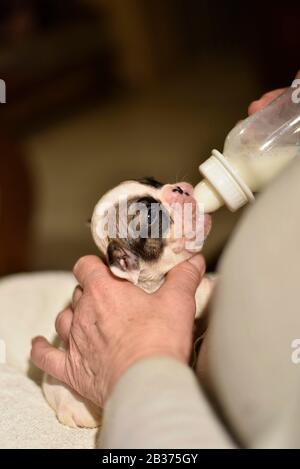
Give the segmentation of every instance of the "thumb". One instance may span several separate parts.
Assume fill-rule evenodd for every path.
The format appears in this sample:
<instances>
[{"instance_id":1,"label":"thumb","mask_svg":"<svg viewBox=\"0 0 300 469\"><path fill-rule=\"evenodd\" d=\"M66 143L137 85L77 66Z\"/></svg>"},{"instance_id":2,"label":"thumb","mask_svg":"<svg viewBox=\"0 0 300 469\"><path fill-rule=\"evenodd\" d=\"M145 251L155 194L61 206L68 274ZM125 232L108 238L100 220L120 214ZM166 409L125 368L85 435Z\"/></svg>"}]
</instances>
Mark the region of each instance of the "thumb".
<instances>
[{"instance_id":1,"label":"thumb","mask_svg":"<svg viewBox=\"0 0 300 469\"><path fill-rule=\"evenodd\" d=\"M196 290L200 283L204 274L205 270L205 261L202 255L198 254L190 259L179 264L175 267L167 274L167 278L165 282L159 291L162 293L170 290L175 291L180 294L180 292L193 296L195 296Z\"/></svg>"},{"instance_id":2,"label":"thumb","mask_svg":"<svg viewBox=\"0 0 300 469\"><path fill-rule=\"evenodd\" d=\"M65 368L65 352L54 347L43 337L35 337L32 341L31 358L32 362L39 368L43 370L43 371L61 381L66 383Z\"/></svg>"}]
</instances>

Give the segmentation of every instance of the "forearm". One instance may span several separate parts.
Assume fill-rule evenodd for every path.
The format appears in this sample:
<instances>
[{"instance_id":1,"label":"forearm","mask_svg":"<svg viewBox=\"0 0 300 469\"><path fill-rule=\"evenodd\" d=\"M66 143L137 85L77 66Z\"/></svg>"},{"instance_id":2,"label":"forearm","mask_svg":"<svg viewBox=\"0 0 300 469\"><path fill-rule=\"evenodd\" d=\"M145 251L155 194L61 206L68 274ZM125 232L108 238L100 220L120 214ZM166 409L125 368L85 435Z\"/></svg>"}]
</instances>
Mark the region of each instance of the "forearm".
<instances>
[{"instance_id":1,"label":"forearm","mask_svg":"<svg viewBox=\"0 0 300 469\"><path fill-rule=\"evenodd\" d=\"M234 446L226 432L214 414L191 369L178 361L170 358L158 356L141 360L129 368L118 381L106 406L99 444L100 448L233 448Z\"/></svg>"}]
</instances>

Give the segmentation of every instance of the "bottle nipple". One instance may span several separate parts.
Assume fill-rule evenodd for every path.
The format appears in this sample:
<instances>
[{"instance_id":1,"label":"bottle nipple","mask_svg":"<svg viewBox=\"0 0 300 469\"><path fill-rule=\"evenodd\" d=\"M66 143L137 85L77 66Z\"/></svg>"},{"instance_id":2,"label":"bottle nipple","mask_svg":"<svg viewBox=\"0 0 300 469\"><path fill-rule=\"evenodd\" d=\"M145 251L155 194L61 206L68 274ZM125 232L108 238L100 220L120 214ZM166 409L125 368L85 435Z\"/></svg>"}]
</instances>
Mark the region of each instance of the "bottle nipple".
<instances>
[{"instance_id":1,"label":"bottle nipple","mask_svg":"<svg viewBox=\"0 0 300 469\"><path fill-rule=\"evenodd\" d=\"M253 193L234 168L230 163L218 150L214 149L210 158L209 158L198 167L205 179L198 184L194 190L194 195L198 203L204 204L204 210L206 213L215 211L225 203L231 211L235 211L248 202L253 202L254 198Z\"/></svg>"}]
</instances>

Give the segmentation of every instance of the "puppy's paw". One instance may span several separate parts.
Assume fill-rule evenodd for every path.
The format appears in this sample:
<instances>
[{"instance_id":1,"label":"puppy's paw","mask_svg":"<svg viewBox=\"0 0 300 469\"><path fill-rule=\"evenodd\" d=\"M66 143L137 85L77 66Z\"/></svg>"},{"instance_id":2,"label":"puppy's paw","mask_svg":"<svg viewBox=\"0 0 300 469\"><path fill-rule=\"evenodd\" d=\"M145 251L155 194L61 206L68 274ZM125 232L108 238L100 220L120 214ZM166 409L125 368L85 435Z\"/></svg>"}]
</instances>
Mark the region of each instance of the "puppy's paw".
<instances>
[{"instance_id":1,"label":"puppy's paw","mask_svg":"<svg viewBox=\"0 0 300 469\"><path fill-rule=\"evenodd\" d=\"M195 318L197 319L203 316L207 307L212 296L213 291L216 285L217 279L217 274L209 273L204 276L196 292L195 298L196 302L196 313Z\"/></svg>"},{"instance_id":2,"label":"puppy's paw","mask_svg":"<svg viewBox=\"0 0 300 469\"><path fill-rule=\"evenodd\" d=\"M74 391L65 385L49 375L45 375L42 385L42 388L47 401L55 412L59 422L69 427L74 428L82 427L85 428L94 428L101 425L102 410L91 402L83 398Z\"/></svg>"},{"instance_id":3,"label":"puppy's paw","mask_svg":"<svg viewBox=\"0 0 300 469\"><path fill-rule=\"evenodd\" d=\"M101 410L96 408L92 410L90 406L85 406L85 404L79 402L76 404L68 402L62 402L56 411L56 416L60 423L69 427L74 428L95 428L101 425Z\"/></svg>"}]
</instances>

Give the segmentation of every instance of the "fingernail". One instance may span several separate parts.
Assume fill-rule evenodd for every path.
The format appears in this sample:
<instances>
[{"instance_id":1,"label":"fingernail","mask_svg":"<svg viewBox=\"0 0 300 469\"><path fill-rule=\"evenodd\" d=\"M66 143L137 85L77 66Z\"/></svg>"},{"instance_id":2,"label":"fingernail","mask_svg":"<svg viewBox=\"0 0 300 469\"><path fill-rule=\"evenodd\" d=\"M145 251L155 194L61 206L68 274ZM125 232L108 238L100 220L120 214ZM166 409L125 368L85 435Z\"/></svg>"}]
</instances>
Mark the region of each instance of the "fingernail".
<instances>
[{"instance_id":1,"label":"fingernail","mask_svg":"<svg viewBox=\"0 0 300 469\"><path fill-rule=\"evenodd\" d=\"M32 344L42 339L43 339L43 337L39 335L40 336L36 336L31 339L31 342Z\"/></svg>"},{"instance_id":2,"label":"fingernail","mask_svg":"<svg viewBox=\"0 0 300 469\"><path fill-rule=\"evenodd\" d=\"M189 262L198 270L201 275L203 275L205 271L205 261L203 256L201 255L196 255L189 259Z\"/></svg>"}]
</instances>

